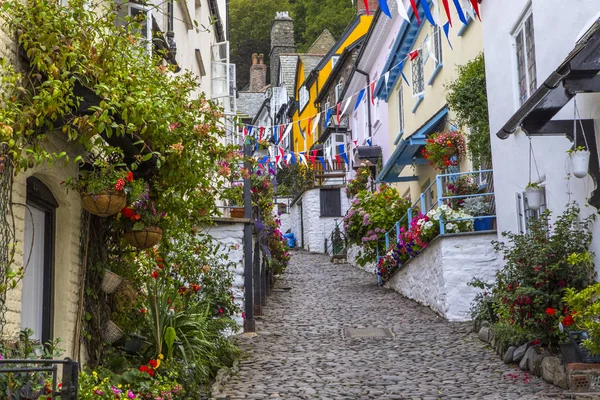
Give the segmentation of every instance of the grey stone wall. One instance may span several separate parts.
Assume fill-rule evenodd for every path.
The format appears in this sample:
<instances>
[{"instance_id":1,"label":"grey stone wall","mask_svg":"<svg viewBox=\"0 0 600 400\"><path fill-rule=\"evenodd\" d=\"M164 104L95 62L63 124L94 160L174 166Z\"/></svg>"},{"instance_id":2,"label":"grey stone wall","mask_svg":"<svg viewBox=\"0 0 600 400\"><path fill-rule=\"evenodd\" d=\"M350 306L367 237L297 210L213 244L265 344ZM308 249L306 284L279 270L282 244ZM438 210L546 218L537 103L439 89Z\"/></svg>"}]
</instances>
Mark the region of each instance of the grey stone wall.
<instances>
[{"instance_id":1,"label":"grey stone wall","mask_svg":"<svg viewBox=\"0 0 600 400\"><path fill-rule=\"evenodd\" d=\"M270 83L274 84L277 82L280 60L279 58L280 54L291 53L296 53L296 48L294 38L294 22L287 12L278 12L272 24L271 31L270 71Z\"/></svg>"}]
</instances>

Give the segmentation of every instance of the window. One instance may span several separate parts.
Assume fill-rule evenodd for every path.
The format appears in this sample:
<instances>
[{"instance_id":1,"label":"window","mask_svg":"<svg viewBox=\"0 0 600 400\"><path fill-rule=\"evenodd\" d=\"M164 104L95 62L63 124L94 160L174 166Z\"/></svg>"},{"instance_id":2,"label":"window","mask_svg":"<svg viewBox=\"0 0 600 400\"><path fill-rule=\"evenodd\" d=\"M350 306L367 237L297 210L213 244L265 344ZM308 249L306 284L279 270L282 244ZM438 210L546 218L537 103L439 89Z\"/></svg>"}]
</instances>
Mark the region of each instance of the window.
<instances>
[{"instance_id":1,"label":"window","mask_svg":"<svg viewBox=\"0 0 600 400\"><path fill-rule=\"evenodd\" d=\"M412 61L412 91L413 97L417 97L424 93L424 89L425 85L424 81L424 77L423 56L422 52L419 52L418 56Z\"/></svg>"},{"instance_id":2,"label":"window","mask_svg":"<svg viewBox=\"0 0 600 400\"><path fill-rule=\"evenodd\" d=\"M375 119L376 121L380 121L380 101L378 98L375 105Z\"/></svg>"},{"instance_id":3,"label":"window","mask_svg":"<svg viewBox=\"0 0 600 400\"><path fill-rule=\"evenodd\" d=\"M309 93L307 88L304 85L300 88L299 93L299 107L300 111L304 110L304 109L308 103L309 99Z\"/></svg>"},{"instance_id":4,"label":"window","mask_svg":"<svg viewBox=\"0 0 600 400\"><path fill-rule=\"evenodd\" d=\"M363 104L364 103L362 107L363 111L364 131L364 136L366 137L368 133L368 128L369 110L369 106L367 102L370 101L366 95L363 100Z\"/></svg>"},{"instance_id":5,"label":"window","mask_svg":"<svg viewBox=\"0 0 600 400\"><path fill-rule=\"evenodd\" d=\"M517 197L522 199L522 208L520 202L519 202L518 206L519 228L520 232L527 231L527 226L530 222L538 219L543 214L547 207L547 201L545 187L542 187L545 189L542 193L542 200L541 207L537 210L532 210L528 205L526 196L518 192Z\"/></svg>"},{"instance_id":6,"label":"window","mask_svg":"<svg viewBox=\"0 0 600 400\"><path fill-rule=\"evenodd\" d=\"M341 100L341 96L344 84L344 82L343 78L340 78L335 88L335 92L336 104Z\"/></svg>"},{"instance_id":7,"label":"window","mask_svg":"<svg viewBox=\"0 0 600 400\"><path fill-rule=\"evenodd\" d=\"M331 149L330 155L334 156L337 154L341 154L339 150L339 145L341 144L345 144L345 136L344 134L336 133L332 133L326 140L324 144L324 148L327 149Z\"/></svg>"},{"instance_id":8,"label":"window","mask_svg":"<svg viewBox=\"0 0 600 400\"><path fill-rule=\"evenodd\" d=\"M399 132L403 132L405 127L404 122L404 112L403 91L403 84L404 83L400 82L398 92L398 105L399 127Z\"/></svg>"},{"instance_id":9,"label":"window","mask_svg":"<svg viewBox=\"0 0 600 400\"><path fill-rule=\"evenodd\" d=\"M442 55L443 57L442 51L441 28L438 26L433 26L433 50L435 59L434 62L434 67L437 68L442 65Z\"/></svg>"},{"instance_id":10,"label":"window","mask_svg":"<svg viewBox=\"0 0 600 400\"><path fill-rule=\"evenodd\" d=\"M130 22L135 22L137 28L130 31L133 33L138 34L144 38L142 45L146 47L148 54L151 54L152 50L152 23L151 8L142 5L130 2L123 4L117 4L117 15L116 22L117 26L128 26Z\"/></svg>"},{"instance_id":11,"label":"window","mask_svg":"<svg viewBox=\"0 0 600 400\"><path fill-rule=\"evenodd\" d=\"M515 32L515 43L518 79L519 99L519 104L522 105L530 96L537 87L535 53L534 28L532 15L531 11L528 11L522 21L518 26Z\"/></svg>"},{"instance_id":12,"label":"window","mask_svg":"<svg viewBox=\"0 0 600 400\"><path fill-rule=\"evenodd\" d=\"M336 65L339 60L339 56L332 56L331 60L332 64L332 69L335 68Z\"/></svg>"},{"instance_id":13,"label":"window","mask_svg":"<svg viewBox=\"0 0 600 400\"><path fill-rule=\"evenodd\" d=\"M320 189L320 217L341 217L341 202L340 189Z\"/></svg>"}]
</instances>

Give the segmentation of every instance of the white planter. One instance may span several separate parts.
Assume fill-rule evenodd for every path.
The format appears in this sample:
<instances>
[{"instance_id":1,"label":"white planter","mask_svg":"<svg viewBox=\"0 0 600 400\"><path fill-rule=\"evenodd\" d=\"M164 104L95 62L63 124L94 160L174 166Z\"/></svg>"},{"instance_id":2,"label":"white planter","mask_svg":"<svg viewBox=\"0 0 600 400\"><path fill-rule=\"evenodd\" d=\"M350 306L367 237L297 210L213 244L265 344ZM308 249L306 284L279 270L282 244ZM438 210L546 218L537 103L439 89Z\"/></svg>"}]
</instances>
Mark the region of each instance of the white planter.
<instances>
[{"instance_id":1,"label":"white planter","mask_svg":"<svg viewBox=\"0 0 600 400\"><path fill-rule=\"evenodd\" d=\"M525 191L524 195L527 201L527 204L529 208L535 211L539 210L541 208L543 195L543 188L530 188Z\"/></svg>"},{"instance_id":2,"label":"white planter","mask_svg":"<svg viewBox=\"0 0 600 400\"><path fill-rule=\"evenodd\" d=\"M590 152L586 150L582 150L580 151L576 151L570 154L570 158L572 169L573 174L578 178L583 178L588 175L589 160L590 156Z\"/></svg>"}]
</instances>

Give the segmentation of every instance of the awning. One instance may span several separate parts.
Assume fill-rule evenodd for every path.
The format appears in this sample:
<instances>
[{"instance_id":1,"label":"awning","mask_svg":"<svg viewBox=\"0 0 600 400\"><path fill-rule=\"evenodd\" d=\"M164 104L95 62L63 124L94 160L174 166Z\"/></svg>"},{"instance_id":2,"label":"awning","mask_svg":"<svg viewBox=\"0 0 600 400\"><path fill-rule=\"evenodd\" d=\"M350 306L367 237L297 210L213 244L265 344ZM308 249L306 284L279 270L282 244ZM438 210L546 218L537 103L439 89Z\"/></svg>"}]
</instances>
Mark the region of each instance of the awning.
<instances>
[{"instance_id":1,"label":"awning","mask_svg":"<svg viewBox=\"0 0 600 400\"><path fill-rule=\"evenodd\" d=\"M422 147L426 144L427 135L443 129L449 109L445 106L413 134L400 142L378 176L376 181L389 183L416 180L416 177L398 177L406 165L419 164L426 164L427 162L420 154Z\"/></svg>"}]
</instances>

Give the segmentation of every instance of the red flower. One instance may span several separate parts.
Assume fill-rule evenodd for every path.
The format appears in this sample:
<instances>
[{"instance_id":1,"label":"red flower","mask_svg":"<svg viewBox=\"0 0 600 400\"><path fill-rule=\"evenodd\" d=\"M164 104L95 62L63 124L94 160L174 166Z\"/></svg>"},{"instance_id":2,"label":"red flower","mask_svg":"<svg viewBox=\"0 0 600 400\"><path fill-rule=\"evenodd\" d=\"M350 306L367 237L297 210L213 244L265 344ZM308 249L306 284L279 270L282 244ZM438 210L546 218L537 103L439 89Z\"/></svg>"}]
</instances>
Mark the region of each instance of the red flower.
<instances>
[{"instance_id":1,"label":"red flower","mask_svg":"<svg viewBox=\"0 0 600 400\"><path fill-rule=\"evenodd\" d=\"M557 310L553 308L547 308L546 310L546 314L550 316L555 315L555 314Z\"/></svg>"},{"instance_id":2,"label":"red flower","mask_svg":"<svg viewBox=\"0 0 600 400\"><path fill-rule=\"evenodd\" d=\"M140 311L142 314L146 314L147 313L147 309L145 308L141 308Z\"/></svg>"},{"instance_id":3,"label":"red flower","mask_svg":"<svg viewBox=\"0 0 600 400\"><path fill-rule=\"evenodd\" d=\"M534 345L538 345L542 342L538 339L533 339L535 340L531 341L531 345L536 346Z\"/></svg>"},{"instance_id":4,"label":"red flower","mask_svg":"<svg viewBox=\"0 0 600 400\"><path fill-rule=\"evenodd\" d=\"M565 326L569 326L573 324L574 322L574 320L572 316L568 315L562 319L562 325Z\"/></svg>"},{"instance_id":5,"label":"red flower","mask_svg":"<svg viewBox=\"0 0 600 400\"><path fill-rule=\"evenodd\" d=\"M187 289L185 286L181 286L178 291L179 294L183 296L186 293Z\"/></svg>"},{"instance_id":6,"label":"red flower","mask_svg":"<svg viewBox=\"0 0 600 400\"><path fill-rule=\"evenodd\" d=\"M200 285L196 284L192 284L191 287L195 292L198 292L200 289L201 288Z\"/></svg>"},{"instance_id":7,"label":"red flower","mask_svg":"<svg viewBox=\"0 0 600 400\"><path fill-rule=\"evenodd\" d=\"M224 311L222 307L219 309L219 314L223 314Z\"/></svg>"},{"instance_id":8,"label":"red flower","mask_svg":"<svg viewBox=\"0 0 600 400\"><path fill-rule=\"evenodd\" d=\"M146 374L149 370L148 366L144 365L143 365L139 367L139 371L142 372L146 372Z\"/></svg>"},{"instance_id":9,"label":"red flower","mask_svg":"<svg viewBox=\"0 0 600 400\"><path fill-rule=\"evenodd\" d=\"M155 271L153 271L151 276L155 279L159 277L159 273L156 269Z\"/></svg>"},{"instance_id":10,"label":"red flower","mask_svg":"<svg viewBox=\"0 0 600 400\"><path fill-rule=\"evenodd\" d=\"M156 376L155 375L155 371L151 369L148 369L147 373L152 377Z\"/></svg>"},{"instance_id":11,"label":"red flower","mask_svg":"<svg viewBox=\"0 0 600 400\"><path fill-rule=\"evenodd\" d=\"M128 172L126 179L128 182L132 182L134 178L133 172L129 171L131 172Z\"/></svg>"},{"instance_id":12,"label":"red flower","mask_svg":"<svg viewBox=\"0 0 600 400\"><path fill-rule=\"evenodd\" d=\"M119 178L117 182L114 187L115 187L115 190L120 191L122 191L124 189L125 185L126 184L124 179L120 178Z\"/></svg>"},{"instance_id":13,"label":"red flower","mask_svg":"<svg viewBox=\"0 0 600 400\"><path fill-rule=\"evenodd\" d=\"M139 214L135 214L134 218L135 220L139 220L141 219L141 215Z\"/></svg>"},{"instance_id":14,"label":"red flower","mask_svg":"<svg viewBox=\"0 0 600 400\"><path fill-rule=\"evenodd\" d=\"M158 364L156 360L153 359L149 361L150 366L154 369L156 368Z\"/></svg>"}]
</instances>

